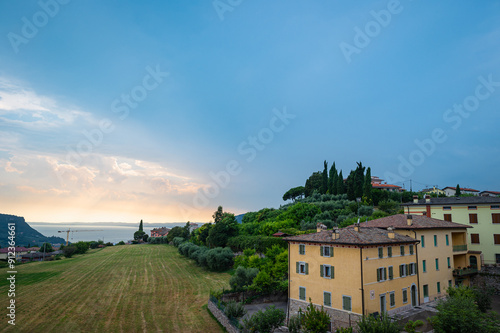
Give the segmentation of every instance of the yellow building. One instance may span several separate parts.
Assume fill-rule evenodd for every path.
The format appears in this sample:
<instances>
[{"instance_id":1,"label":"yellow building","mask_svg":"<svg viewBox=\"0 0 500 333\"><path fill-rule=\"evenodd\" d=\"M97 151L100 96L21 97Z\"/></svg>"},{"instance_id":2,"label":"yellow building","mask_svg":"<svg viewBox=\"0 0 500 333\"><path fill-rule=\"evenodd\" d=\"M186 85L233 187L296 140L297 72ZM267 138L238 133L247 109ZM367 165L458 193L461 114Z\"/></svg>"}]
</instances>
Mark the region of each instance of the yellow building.
<instances>
[{"instance_id":1,"label":"yellow building","mask_svg":"<svg viewBox=\"0 0 500 333\"><path fill-rule=\"evenodd\" d=\"M396 233L391 229L361 227L327 230L320 224L316 233L287 237L289 252L289 316L296 314L300 308L305 310L310 301L317 306L322 306L332 319L332 324L336 327L352 325L363 314L386 312L393 314L418 305L418 290L416 246L419 241L411 237Z\"/></svg>"},{"instance_id":2,"label":"yellow building","mask_svg":"<svg viewBox=\"0 0 500 333\"><path fill-rule=\"evenodd\" d=\"M449 286L461 284L469 285L471 276L477 273L478 266L477 261L481 253L467 251L467 228L471 228L460 224L432 218L420 215L407 215L399 214L361 223L361 226L382 228L393 227L396 233L414 238L421 242L416 246L419 298L419 304L431 301L446 294L446 290ZM467 265L474 263L473 267L468 270Z\"/></svg>"},{"instance_id":3,"label":"yellow building","mask_svg":"<svg viewBox=\"0 0 500 333\"><path fill-rule=\"evenodd\" d=\"M414 197L413 202L405 203L405 210L414 215L423 215L437 219L449 221L472 227L467 238L468 249L473 253L481 251L483 256L482 261L478 261L476 265L487 264L500 264L500 197L484 197L479 196L475 197L425 198L420 200ZM467 265L473 266L475 262L468 262Z\"/></svg>"},{"instance_id":4,"label":"yellow building","mask_svg":"<svg viewBox=\"0 0 500 333\"><path fill-rule=\"evenodd\" d=\"M446 192L434 186L433 187L432 189L425 189L420 192L429 193L440 195L444 195L445 193Z\"/></svg>"}]
</instances>

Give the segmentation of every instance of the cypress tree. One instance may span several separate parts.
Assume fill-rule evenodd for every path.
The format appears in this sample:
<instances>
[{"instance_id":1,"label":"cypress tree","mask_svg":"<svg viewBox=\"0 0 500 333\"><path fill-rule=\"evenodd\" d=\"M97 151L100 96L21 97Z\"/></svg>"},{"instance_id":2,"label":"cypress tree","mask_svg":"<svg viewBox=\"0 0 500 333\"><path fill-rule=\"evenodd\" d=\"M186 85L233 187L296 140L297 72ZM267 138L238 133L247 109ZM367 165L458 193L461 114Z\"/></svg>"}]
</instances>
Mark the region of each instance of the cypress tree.
<instances>
[{"instance_id":1,"label":"cypress tree","mask_svg":"<svg viewBox=\"0 0 500 333\"><path fill-rule=\"evenodd\" d=\"M337 194L344 194L345 192L345 188L342 171L341 169L337 179L337 185L336 183L337 190Z\"/></svg>"},{"instance_id":2,"label":"cypress tree","mask_svg":"<svg viewBox=\"0 0 500 333\"><path fill-rule=\"evenodd\" d=\"M461 192L459 184L457 184L456 189L455 196L459 197L461 194Z\"/></svg>"},{"instance_id":3,"label":"cypress tree","mask_svg":"<svg viewBox=\"0 0 500 333\"><path fill-rule=\"evenodd\" d=\"M143 220L141 219L139 227L139 231L143 231Z\"/></svg>"},{"instance_id":4,"label":"cypress tree","mask_svg":"<svg viewBox=\"0 0 500 333\"><path fill-rule=\"evenodd\" d=\"M362 166L362 162L357 162L357 167L353 175L353 182L352 187L353 185L354 198L361 198L363 195L363 189L365 180L364 177L364 172L365 168Z\"/></svg>"},{"instance_id":5,"label":"cypress tree","mask_svg":"<svg viewBox=\"0 0 500 333\"><path fill-rule=\"evenodd\" d=\"M372 200L372 196L371 192L372 188L371 181L371 169L372 168L368 167L366 173L365 179L363 192L365 197L366 197L368 202L370 203Z\"/></svg>"},{"instance_id":6,"label":"cypress tree","mask_svg":"<svg viewBox=\"0 0 500 333\"><path fill-rule=\"evenodd\" d=\"M331 168L330 169L329 178L328 183L329 181L329 193L332 194L337 194L337 180L338 176L336 167L334 162Z\"/></svg>"},{"instance_id":7,"label":"cypress tree","mask_svg":"<svg viewBox=\"0 0 500 333\"><path fill-rule=\"evenodd\" d=\"M324 162L324 169L322 175L322 179L321 194L326 194L328 189L328 164L326 160Z\"/></svg>"}]
</instances>

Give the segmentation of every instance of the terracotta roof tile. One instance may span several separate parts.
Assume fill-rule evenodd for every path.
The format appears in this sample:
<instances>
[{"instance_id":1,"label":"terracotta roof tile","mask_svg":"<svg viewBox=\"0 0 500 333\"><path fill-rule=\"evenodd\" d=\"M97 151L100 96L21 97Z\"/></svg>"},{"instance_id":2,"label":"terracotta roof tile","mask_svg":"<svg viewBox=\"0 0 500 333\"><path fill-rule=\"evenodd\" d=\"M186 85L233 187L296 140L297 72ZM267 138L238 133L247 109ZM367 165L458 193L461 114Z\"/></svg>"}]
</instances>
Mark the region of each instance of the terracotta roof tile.
<instances>
[{"instance_id":1,"label":"terracotta roof tile","mask_svg":"<svg viewBox=\"0 0 500 333\"><path fill-rule=\"evenodd\" d=\"M421 199L416 203L411 202L403 203L402 206L427 205L443 205L466 204L489 204L500 203L500 197L476 196L472 196L468 197L444 197L430 198L430 202L427 204L425 199Z\"/></svg>"},{"instance_id":2,"label":"terracotta roof tile","mask_svg":"<svg viewBox=\"0 0 500 333\"><path fill-rule=\"evenodd\" d=\"M385 228L392 227L396 229L428 229L457 228L471 228L471 226L461 224L427 217L428 216L416 215L412 215L412 225L407 225L407 215L402 214L398 214L382 218L361 223L360 224L361 227L368 227Z\"/></svg>"}]
</instances>

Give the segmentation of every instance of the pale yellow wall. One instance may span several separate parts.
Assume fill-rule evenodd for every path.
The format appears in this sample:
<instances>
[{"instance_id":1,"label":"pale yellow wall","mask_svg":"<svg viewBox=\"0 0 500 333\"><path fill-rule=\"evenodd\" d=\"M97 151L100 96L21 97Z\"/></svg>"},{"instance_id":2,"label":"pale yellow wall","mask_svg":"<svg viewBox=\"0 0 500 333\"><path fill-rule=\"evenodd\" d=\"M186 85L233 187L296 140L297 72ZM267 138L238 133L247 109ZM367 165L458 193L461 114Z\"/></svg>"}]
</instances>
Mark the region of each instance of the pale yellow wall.
<instances>
[{"instance_id":1,"label":"pale yellow wall","mask_svg":"<svg viewBox=\"0 0 500 333\"><path fill-rule=\"evenodd\" d=\"M415 255L409 255L408 245L405 246L405 256L400 256L399 245L393 247L393 258L387 258L387 247L384 247L384 259L378 259L378 247L364 249L360 258L360 248L334 247L334 256L330 258L320 256L320 244L306 245L306 255L299 255L299 243L290 245L290 298L299 300L299 287L306 287L306 301L309 302L309 297L314 304L323 305L323 291L330 292L332 296L332 308L343 310L343 296L351 296L352 313L362 314L361 268L360 261L363 260L363 278L365 298L365 313L380 312L380 294L386 293L387 310L393 310L410 303L410 292L408 288L408 302L403 304L402 299L402 289L410 287L412 283L417 283L416 275L399 278L399 265L416 262ZM377 268L390 266L394 266L394 279L385 281L377 282ZM333 279L326 279L320 276L320 265L331 265L335 267L335 275ZM309 268L309 275L296 274L296 261L308 262ZM396 307L390 307L389 297L390 290L395 292ZM370 293L373 289L376 299L370 300Z\"/></svg>"},{"instance_id":2,"label":"pale yellow wall","mask_svg":"<svg viewBox=\"0 0 500 333\"><path fill-rule=\"evenodd\" d=\"M492 213L500 213L500 209L491 209L491 204L470 204L477 206L477 210L469 210L467 205L462 204L446 205L447 206L451 206L451 210L444 211L442 205L431 205L431 218L444 219L444 214L452 214L452 222L454 222L474 227L468 229L467 243L470 250L477 251L482 251L485 264L494 264L496 261L496 254L500 254L500 245L494 244L494 234L500 234L500 224L492 224ZM423 215L426 210L426 205L410 206L410 213L413 214ZM470 234L479 234L480 244L471 244ZM469 224L469 214L477 214L478 222L477 224Z\"/></svg>"}]
</instances>

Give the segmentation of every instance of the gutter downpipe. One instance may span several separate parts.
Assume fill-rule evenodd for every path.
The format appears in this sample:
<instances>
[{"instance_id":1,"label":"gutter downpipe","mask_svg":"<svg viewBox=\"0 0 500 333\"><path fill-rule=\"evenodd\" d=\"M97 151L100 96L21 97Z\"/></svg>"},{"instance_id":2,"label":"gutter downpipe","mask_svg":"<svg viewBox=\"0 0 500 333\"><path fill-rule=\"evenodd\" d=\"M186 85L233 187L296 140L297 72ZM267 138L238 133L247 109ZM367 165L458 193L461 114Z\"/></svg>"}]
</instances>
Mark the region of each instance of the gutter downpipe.
<instances>
[{"instance_id":1,"label":"gutter downpipe","mask_svg":"<svg viewBox=\"0 0 500 333\"><path fill-rule=\"evenodd\" d=\"M287 326L289 323L289 317L290 299L290 261L290 242L286 242L288 243L288 292L287 309Z\"/></svg>"},{"instance_id":2,"label":"gutter downpipe","mask_svg":"<svg viewBox=\"0 0 500 333\"><path fill-rule=\"evenodd\" d=\"M363 262L362 251L362 247L360 247L360 258L361 276L361 283L362 301L362 311L363 317L365 314L365 309L364 294L364 290L363 285L364 287L363 278L363 265L362 260Z\"/></svg>"},{"instance_id":3,"label":"gutter downpipe","mask_svg":"<svg viewBox=\"0 0 500 333\"><path fill-rule=\"evenodd\" d=\"M418 296L418 306L422 305L421 304L420 299L420 282L419 278L420 274L418 256L418 246L415 246L415 250L417 265L417 282L418 288L417 292ZM414 229L413 231L415 236L415 240L418 240L417 237L416 231ZM411 294L411 289L410 292Z\"/></svg>"}]
</instances>

